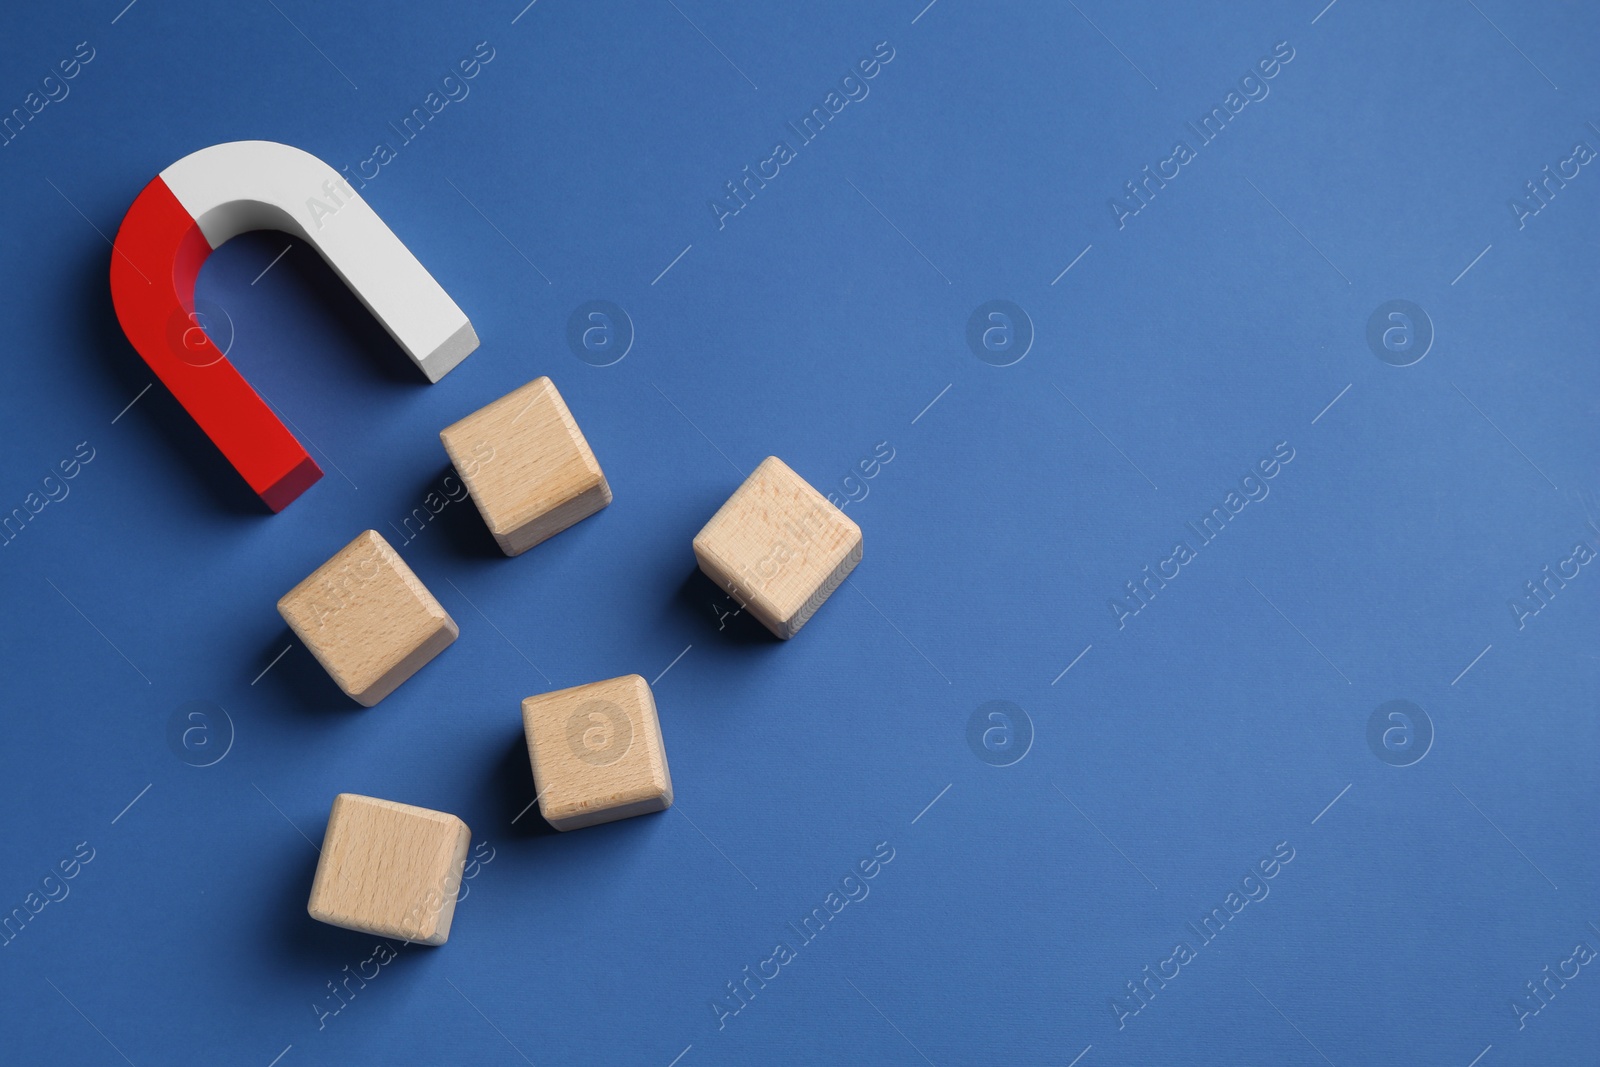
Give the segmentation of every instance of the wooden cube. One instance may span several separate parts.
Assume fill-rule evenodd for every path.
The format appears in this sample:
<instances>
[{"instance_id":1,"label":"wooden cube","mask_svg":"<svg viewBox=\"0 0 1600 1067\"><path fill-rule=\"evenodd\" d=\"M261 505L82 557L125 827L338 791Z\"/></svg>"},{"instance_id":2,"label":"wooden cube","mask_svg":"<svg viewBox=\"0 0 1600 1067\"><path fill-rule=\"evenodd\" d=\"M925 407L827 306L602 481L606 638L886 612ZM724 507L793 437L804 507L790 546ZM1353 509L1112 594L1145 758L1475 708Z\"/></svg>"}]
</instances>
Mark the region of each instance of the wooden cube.
<instances>
[{"instance_id":1,"label":"wooden cube","mask_svg":"<svg viewBox=\"0 0 1600 1067\"><path fill-rule=\"evenodd\" d=\"M468 826L456 816L433 810L344 792L333 803L308 904L309 915L321 922L373 935L429 945L441 945L448 939L471 836Z\"/></svg>"},{"instance_id":2,"label":"wooden cube","mask_svg":"<svg viewBox=\"0 0 1600 1067\"><path fill-rule=\"evenodd\" d=\"M447 453L503 552L512 557L608 506L613 496L598 462L558 391L548 377L540 377L447 427L439 434Z\"/></svg>"},{"instance_id":3,"label":"wooden cube","mask_svg":"<svg viewBox=\"0 0 1600 1067\"><path fill-rule=\"evenodd\" d=\"M743 605L776 636L786 640L794 635L863 558L863 540L860 527L778 458L765 459L694 538L693 547L701 570Z\"/></svg>"},{"instance_id":4,"label":"wooden cube","mask_svg":"<svg viewBox=\"0 0 1600 1067\"><path fill-rule=\"evenodd\" d=\"M343 691L364 706L374 706L457 638L458 626L397 553L376 531L366 530L278 601L279 613Z\"/></svg>"},{"instance_id":5,"label":"wooden cube","mask_svg":"<svg viewBox=\"0 0 1600 1067\"><path fill-rule=\"evenodd\" d=\"M666 809L672 802L672 789L656 707L649 685L640 675L630 675L526 698L522 704L524 727L541 814L557 830L570 830Z\"/></svg>"}]
</instances>

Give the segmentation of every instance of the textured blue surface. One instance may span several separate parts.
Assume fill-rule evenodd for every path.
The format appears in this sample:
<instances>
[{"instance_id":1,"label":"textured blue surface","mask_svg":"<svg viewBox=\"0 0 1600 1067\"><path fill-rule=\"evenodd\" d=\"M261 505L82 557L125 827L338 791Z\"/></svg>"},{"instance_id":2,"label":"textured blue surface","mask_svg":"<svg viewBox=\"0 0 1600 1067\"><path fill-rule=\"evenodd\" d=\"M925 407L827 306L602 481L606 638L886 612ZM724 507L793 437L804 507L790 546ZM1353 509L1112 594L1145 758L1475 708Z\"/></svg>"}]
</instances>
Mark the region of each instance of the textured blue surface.
<instances>
[{"instance_id":1,"label":"textured blue surface","mask_svg":"<svg viewBox=\"0 0 1600 1067\"><path fill-rule=\"evenodd\" d=\"M1596 550L1600 172L1580 158L1600 147L1600 21L1583 5L1546 2L1079 4L639 2L356 6L114 2L10 11L0 50L0 111L55 94L0 150L9 357L0 378L0 511L48 502L0 547L0 674L6 685L0 909L23 908L0 949L3 1059L20 1063L813 1063L1594 1064L1600 1031L1600 823ZM355 173L380 141L400 145L362 193L474 319L482 349L430 387L307 247L270 233L235 239L204 268L199 289L237 364L312 445L328 475L280 516L264 513L123 340L110 308L105 240L151 176L196 147L252 136L291 142ZM470 504L451 504L406 543L395 529L449 473L437 429L541 373L557 381L607 472L616 503L519 559L502 558ZM374 962L375 939L315 924L304 907L330 800L346 790L457 812L484 846L448 945ZM795 641L772 642L694 571L691 535L766 454L844 499L866 533L866 560ZM536 823L517 709L524 695L630 672L655 681L678 803L670 812L558 836ZM365 527L386 534L461 625L461 640L375 710L346 702L273 611L278 596ZM594 299L623 308L637 336L620 363L573 352L568 317ZM1435 335L1424 359L1368 346L1368 318L1391 299L1420 306ZM1022 308L1034 336L1025 356L968 347L968 318L992 299ZM406 145L392 127L482 41L495 57ZM809 144L791 129L878 45L892 56ZM875 852L892 855L808 944L791 929ZM709 204L783 140L792 155L736 214ZM1144 204L1109 205L1146 167L1178 169ZM1240 108L1210 144L1189 129L1233 91ZM68 83L40 83L83 40L94 56ZM1213 508L1235 511L1209 544L1190 527ZM1152 598L1111 606L1150 567ZM1208 943L1192 926L1215 907L1228 919Z\"/></svg>"}]
</instances>

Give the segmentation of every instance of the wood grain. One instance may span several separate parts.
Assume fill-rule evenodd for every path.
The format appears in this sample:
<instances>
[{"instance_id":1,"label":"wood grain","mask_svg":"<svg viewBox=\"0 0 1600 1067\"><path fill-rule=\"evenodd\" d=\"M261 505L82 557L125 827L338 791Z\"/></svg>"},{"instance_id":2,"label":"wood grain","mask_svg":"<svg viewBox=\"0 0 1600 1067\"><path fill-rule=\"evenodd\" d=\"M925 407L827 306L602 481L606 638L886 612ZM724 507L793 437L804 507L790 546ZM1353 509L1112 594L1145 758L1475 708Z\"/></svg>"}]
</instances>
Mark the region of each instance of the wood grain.
<instances>
[{"instance_id":1,"label":"wood grain","mask_svg":"<svg viewBox=\"0 0 1600 1067\"><path fill-rule=\"evenodd\" d=\"M441 945L448 939L471 835L466 823L452 814L345 792L337 796L333 803L308 904L308 913L317 920L351 930L428 945Z\"/></svg>"},{"instance_id":2,"label":"wood grain","mask_svg":"<svg viewBox=\"0 0 1600 1067\"><path fill-rule=\"evenodd\" d=\"M279 613L343 691L365 707L375 705L456 639L459 633L456 623L379 533L367 529L278 601Z\"/></svg>"},{"instance_id":3,"label":"wood grain","mask_svg":"<svg viewBox=\"0 0 1600 1067\"><path fill-rule=\"evenodd\" d=\"M570 830L666 809L672 802L672 788L656 706L648 683L640 675L630 675L530 697L522 702L524 727L541 814L557 830Z\"/></svg>"},{"instance_id":4,"label":"wood grain","mask_svg":"<svg viewBox=\"0 0 1600 1067\"><path fill-rule=\"evenodd\" d=\"M694 538L693 547L701 570L742 604L777 637L792 638L862 559L863 543L861 528L777 457L765 459Z\"/></svg>"},{"instance_id":5,"label":"wood grain","mask_svg":"<svg viewBox=\"0 0 1600 1067\"><path fill-rule=\"evenodd\" d=\"M612 493L596 458L559 392L548 377L540 377L456 422L440 433L441 441L503 553L516 556L612 503Z\"/></svg>"}]
</instances>

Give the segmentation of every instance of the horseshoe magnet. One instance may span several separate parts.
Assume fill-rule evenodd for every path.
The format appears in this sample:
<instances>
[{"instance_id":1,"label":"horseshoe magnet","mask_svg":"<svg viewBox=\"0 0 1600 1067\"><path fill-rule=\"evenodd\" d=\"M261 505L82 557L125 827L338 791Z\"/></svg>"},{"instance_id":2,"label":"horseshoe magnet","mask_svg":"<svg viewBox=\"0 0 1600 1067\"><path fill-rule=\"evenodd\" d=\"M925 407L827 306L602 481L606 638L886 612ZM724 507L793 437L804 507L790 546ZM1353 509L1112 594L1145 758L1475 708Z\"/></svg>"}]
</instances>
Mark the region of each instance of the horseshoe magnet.
<instances>
[{"instance_id":1,"label":"horseshoe magnet","mask_svg":"<svg viewBox=\"0 0 1600 1067\"><path fill-rule=\"evenodd\" d=\"M323 475L321 470L297 439L196 324L193 292L200 267L213 250L241 232L268 229L289 233L311 244L430 380L435 383L478 347L478 338L465 314L379 217L331 166L301 149L268 141L235 141L200 149L170 165L144 188L127 211L114 243L109 280L116 314L131 344L272 512L280 511Z\"/></svg>"}]
</instances>

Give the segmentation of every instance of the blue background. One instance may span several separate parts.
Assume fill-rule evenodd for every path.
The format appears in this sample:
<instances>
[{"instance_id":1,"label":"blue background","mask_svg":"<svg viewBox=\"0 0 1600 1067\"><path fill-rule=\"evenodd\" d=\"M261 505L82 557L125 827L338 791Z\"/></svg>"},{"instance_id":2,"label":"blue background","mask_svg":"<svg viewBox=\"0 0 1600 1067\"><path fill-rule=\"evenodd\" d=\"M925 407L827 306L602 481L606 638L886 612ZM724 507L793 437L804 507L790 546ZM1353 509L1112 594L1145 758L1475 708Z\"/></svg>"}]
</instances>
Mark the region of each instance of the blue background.
<instances>
[{"instance_id":1,"label":"blue background","mask_svg":"<svg viewBox=\"0 0 1600 1067\"><path fill-rule=\"evenodd\" d=\"M1509 604L1540 571L1597 542L1599 177L1589 165L1521 228L1508 202L1581 141L1600 148L1600 21L1581 5L1547 2L1080 4L640 2L374 5L114 3L12 10L0 49L0 111L15 107L83 39L96 56L0 155L9 358L0 372L0 511L16 507L83 441L95 457L0 553L0 677L5 678L0 909L14 909L82 841L95 856L0 952L5 1060L83 1063L871 1063L1522 1064L1595 1063L1600 972L1586 967L1520 1029L1512 998L1600 933L1596 587L1591 565L1521 627ZM193 149L236 138L280 139L353 170L480 40L495 58L362 193L473 319L483 347L431 388L308 247L272 233L242 236L214 254L199 282L243 372L301 433L328 474L280 516L263 510L122 338L109 304L107 236L151 176ZM314 923L304 909L330 800L347 790L456 812L486 847L444 948L407 947L336 1014L327 988L372 955L375 939ZM881 440L895 451L847 512L865 528L865 561L794 642L773 642L695 572L691 536L768 453L834 494ZM555 379L617 495L613 506L517 559L502 557L471 505L454 503L406 544L394 529L449 473L438 429L541 373ZM630 672L654 679L678 803L669 812L564 835L538 825L517 710L524 695ZM275 599L365 527L385 533L460 624L461 640L374 710L346 701L276 616ZM1269 88L1120 230L1107 203L1282 40L1295 51ZM882 40L895 51L869 88L720 230L710 203ZM1282 441L1296 458L1135 617L1108 605ZM882 841L895 859L736 1016L710 1006ZM1295 859L1136 1015L1111 1006L1281 841ZM621 363L592 367L566 343L568 315L595 298L625 308L638 337ZM1366 344L1367 317L1396 297L1425 308L1437 337L1420 363L1391 367ZM967 347L967 317L997 297L1023 307L1037 335L1025 359L996 368ZM1436 734L1422 761L1393 767L1367 744L1368 718L1394 698L1419 704ZM969 719L992 699L1016 703L1034 735L1021 761L996 768L967 743ZM195 700L231 748L210 767L168 740L169 722Z\"/></svg>"}]
</instances>

